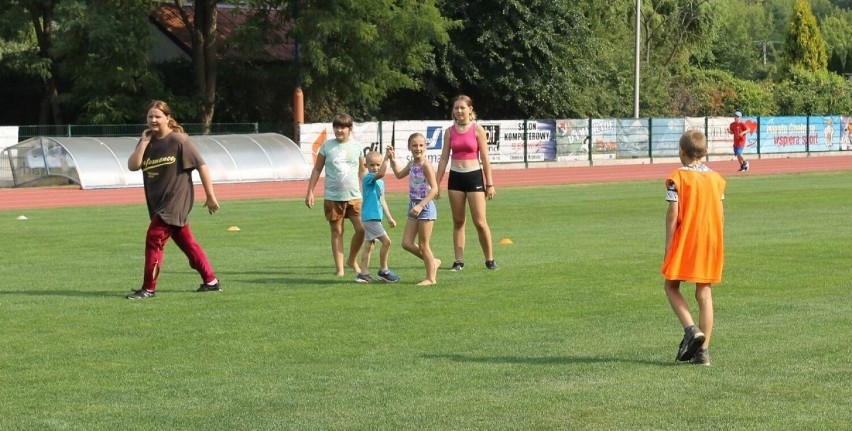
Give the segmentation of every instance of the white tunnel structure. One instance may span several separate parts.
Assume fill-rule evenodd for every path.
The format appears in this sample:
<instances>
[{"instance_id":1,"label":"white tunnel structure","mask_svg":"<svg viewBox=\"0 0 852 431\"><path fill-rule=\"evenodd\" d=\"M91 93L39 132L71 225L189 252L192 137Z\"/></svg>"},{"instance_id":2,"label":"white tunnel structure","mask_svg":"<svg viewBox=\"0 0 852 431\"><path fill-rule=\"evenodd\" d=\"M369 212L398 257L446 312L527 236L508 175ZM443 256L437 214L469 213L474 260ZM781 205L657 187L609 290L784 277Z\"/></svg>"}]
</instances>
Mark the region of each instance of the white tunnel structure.
<instances>
[{"instance_id":1,"label":"white tunnel structure","mask_svg":"<svg viewBox=\"0 0 852 431\"><path fill-rule=\"evenodd\" d=\"M65 184L74 183L85 189L133 187L143 186L142 173L127 170L127 160L138 143L138 137L34 137L4 149L1 161L10 165L13 187ZM214 183L227 183L296 180L308 179L312 168L298 147L291 139L279 134L265 133L261 134L201 135L191 137L209 168ZM193 177L196 183L200 182L196 172Z\"/></svg>"}]
</instances>

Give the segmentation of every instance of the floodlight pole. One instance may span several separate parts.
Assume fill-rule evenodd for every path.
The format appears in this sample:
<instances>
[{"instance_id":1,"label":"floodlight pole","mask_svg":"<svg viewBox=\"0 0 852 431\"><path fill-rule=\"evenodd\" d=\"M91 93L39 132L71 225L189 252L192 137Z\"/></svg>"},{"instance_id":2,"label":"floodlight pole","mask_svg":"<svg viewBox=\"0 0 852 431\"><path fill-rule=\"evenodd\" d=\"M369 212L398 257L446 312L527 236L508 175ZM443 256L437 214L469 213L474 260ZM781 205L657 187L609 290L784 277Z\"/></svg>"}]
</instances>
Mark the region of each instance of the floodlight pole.
<instances>
[{"instance_id":1,"label":"floodlight pole","mask_svg":"<svg viewBox=\"0 0 852 431\"><path fill-rule=\"evenodd\" d=\"M641 16L641 0L636 0L635 23L635 54L634 77L634 118L639 118L639 102L640 80L640 66L641 44L640 36Z\"/></svg>"}]
</instances>

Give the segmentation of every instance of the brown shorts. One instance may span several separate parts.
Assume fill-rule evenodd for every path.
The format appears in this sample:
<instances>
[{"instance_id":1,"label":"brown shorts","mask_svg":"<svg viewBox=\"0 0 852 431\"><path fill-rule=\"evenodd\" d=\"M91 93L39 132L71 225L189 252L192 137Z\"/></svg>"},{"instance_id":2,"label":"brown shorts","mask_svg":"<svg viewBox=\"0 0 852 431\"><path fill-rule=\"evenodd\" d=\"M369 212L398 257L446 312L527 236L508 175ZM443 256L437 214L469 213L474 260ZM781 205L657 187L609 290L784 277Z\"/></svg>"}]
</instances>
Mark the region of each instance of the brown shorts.
<instances>
[{"instance_id":1,"label":"brown shorts","mask_svg":"<svg viewBox=\"0 0 852 431\"><path fill-rule=\"evenodd\" d=\"M324 211L326 218L329 222L334 222L344 218L349 218L356 217L360 218L362 201L361 199L354 199L356 200L344 201L334 201L324 200Z\"/></svg>"}]
</instances>

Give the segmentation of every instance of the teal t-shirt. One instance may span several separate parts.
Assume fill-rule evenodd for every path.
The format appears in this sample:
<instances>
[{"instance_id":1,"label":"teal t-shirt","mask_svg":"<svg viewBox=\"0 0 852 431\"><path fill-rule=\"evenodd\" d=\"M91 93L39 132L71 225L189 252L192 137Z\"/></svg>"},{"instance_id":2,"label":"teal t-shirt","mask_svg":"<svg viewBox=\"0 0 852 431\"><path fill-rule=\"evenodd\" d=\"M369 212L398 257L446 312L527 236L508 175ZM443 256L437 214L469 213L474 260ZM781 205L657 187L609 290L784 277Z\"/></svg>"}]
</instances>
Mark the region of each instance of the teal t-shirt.
<instances>
[{"instance_id":1,"label":"teal t-shirt","mask_svg":"<svg viewBox=\"0 0 852 431\"><path fill-rule=\"evenodd\" d=\"M351 139L343 144L335 139L331 139L324 142L317 153L325 156L325 164L324 199L334 201L347 201L362 198L358 176L363 147L359 142Z\"/></svg>"},{"instance_id":2,"label":"teal t-shirt","mask_svg":"<svg viewBox=\"0 0 852 431\"><path fill-rule=\"evenodd\" d=\"M384 183L382 179L375 179L375 173L368 172L364 177L362 183L363 187L362 216L362 221L383 221L383 210L381 206L381 198L385 192Z\"/></svg>"}]
</instances>

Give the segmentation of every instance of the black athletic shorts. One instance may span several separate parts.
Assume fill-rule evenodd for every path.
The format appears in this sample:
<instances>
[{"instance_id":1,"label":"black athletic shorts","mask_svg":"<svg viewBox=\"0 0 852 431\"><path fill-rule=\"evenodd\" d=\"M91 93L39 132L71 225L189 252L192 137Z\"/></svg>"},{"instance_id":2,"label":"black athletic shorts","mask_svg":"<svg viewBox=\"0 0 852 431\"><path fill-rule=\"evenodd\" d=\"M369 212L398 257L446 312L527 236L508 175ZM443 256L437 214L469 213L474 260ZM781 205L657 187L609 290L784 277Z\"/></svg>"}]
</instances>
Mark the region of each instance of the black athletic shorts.
<instances>
[{"instance_id":1,"label":"black athletic shorts","mask_svg":"<svg viewBox=\"0 0 852 431\"><path fill-rule=\"evenodd\" d=\"M465 192L484 192L485 188L482 169L478 169L470 172L459 172L450 170L448 181L448 190L453 190Z\"/></svg>"}]
</instances>

